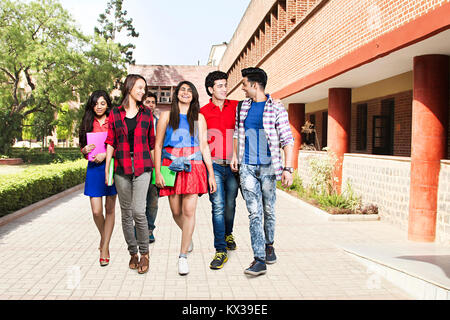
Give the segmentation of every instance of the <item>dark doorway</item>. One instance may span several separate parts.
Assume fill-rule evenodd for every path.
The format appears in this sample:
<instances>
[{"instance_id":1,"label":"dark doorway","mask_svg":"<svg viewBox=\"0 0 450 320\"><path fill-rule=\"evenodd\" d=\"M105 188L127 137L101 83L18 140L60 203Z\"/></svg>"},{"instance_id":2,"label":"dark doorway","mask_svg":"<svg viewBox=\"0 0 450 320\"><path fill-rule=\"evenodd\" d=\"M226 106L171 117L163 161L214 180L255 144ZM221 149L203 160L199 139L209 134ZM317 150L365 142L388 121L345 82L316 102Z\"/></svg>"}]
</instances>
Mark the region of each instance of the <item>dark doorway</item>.
<instances>
[{"instance_id":1,"label":"dark doorway","mask_svg":"<svg viewBox=\"0 0 450 320\"><path fill-rule=\"evenodd\" d=\"M386 99L381 101L382 106L381 111L382 115L373 117L373 154L386 155L393 155L393 145L394 114L394 99Z\"/></svg>"},{"instance_id":2,"label":"dark doorway","mask_svg":"<svg viewBox=\"0 0 450 320\"><path fill-rule=\"evenodd\" d=\"M359 150L366 150L367 148L367 103L363 103L365 104L361 104L357 105L357 120L356 141L356 149Z\"/></svg>"},{"instance_id":3,"label":"dark doorway","mask_svg":"<svg viewBox=\"0 0 450 320\"><path fill-rule=\"evenodd\" d=\"M327 138L328 120L328 112L322 112L322 148L325 148L327 145Z\"/></svg>"}]
</instances>

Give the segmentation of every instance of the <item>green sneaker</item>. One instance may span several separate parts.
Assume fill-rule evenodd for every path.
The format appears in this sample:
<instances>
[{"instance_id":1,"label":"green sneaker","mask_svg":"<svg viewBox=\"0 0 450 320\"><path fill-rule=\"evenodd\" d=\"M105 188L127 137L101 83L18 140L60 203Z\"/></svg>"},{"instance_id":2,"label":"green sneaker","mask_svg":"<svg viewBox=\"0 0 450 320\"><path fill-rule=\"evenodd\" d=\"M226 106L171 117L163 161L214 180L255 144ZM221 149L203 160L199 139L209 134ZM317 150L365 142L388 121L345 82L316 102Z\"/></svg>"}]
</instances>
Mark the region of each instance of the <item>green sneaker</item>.
<instances>
[{"instance_id":1,"label":"green sneaker","mask_svg":"<svg viewBox=\"0 0 450 320\"><path fill-rule=\"evenodd\" d=\"M153 243L155 242L155 238L153 234L153 231L151 230L149 230L149 243Z\"/></svg>"},{"instance_id":2,"label":"green sneaker","mask_svg":"<svg viewBox=\"0 0 450 320\"><path fill-rule=\"evenodd\" d=\"M227 244L227 250L236 250L237 247L232 234L226 236L225 240Z\"/></svg>"},{"instance_id":3,"label":"green sneaker","mask_svg":"<svg viewBox=\"0 0 450 320\"><path fill-rule=\"evenodd\" d=\"M210 268L214 270L221 269L227 261L228 259L227 253L225 252L216 252L216 253L211 263L210 264Z\"/></svg>"}]
</instances>

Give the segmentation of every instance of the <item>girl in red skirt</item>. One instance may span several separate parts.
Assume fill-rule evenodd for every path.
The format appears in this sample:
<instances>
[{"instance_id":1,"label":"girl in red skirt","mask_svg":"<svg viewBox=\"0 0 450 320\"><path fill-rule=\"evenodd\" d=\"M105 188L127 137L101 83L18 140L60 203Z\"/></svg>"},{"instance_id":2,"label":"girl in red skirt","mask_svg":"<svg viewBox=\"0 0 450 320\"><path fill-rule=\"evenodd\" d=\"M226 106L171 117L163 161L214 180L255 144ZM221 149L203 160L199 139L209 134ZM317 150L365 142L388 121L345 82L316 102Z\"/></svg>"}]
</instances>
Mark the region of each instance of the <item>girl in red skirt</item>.
<instances>
[{"instance_id":1,"label":"girl in red skirt","mask_svg":"<svg viewBox=\"0 0 450 320\"><path fill-rule=\"evenodd\" d=\"M190 271L187 262L187 252L192 250L192 236L195 224L195 212L199 195L208 193L208 186L213 194L216 190L216 186L210 152L207 139L207 128L205 119L199 112L198 92L193 84L188 81L183 81L176 87L172 101L171 110L161 114L157 127L155 147L155 183L160 189L160 197L168 196L173 218L182 231L182 236L178 267L179 275L185 275ZM173 187L166 186L161 170L161 166L168 166L173 171L177 172L175 183Z\"/></svg>"}]
</instances>

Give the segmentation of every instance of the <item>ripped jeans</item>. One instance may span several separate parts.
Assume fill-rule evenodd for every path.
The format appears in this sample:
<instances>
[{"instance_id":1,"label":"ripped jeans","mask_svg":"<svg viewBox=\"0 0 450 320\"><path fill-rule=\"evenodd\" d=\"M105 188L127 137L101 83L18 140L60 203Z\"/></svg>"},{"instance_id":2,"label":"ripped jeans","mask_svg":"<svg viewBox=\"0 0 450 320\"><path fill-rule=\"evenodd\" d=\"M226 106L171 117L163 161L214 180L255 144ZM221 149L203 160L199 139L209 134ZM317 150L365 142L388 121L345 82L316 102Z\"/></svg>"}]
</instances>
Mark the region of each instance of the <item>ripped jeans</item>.
<instances>
[{"instance_id":1,"label":"ripped jeans","mask_svg":"<svg viewBox=\"0 0 450 320\"><path fill-rule=\"evenodd\" d=\"M265 262L265 248L266 244L273 244L274 240L275 222L276 181L276 175L271 164L265 165L253 165L241 164L240 169L240 180L243 196L246 202L247 209L249 213L251 242L255 259Z\"/></svg>"}]
</instances>

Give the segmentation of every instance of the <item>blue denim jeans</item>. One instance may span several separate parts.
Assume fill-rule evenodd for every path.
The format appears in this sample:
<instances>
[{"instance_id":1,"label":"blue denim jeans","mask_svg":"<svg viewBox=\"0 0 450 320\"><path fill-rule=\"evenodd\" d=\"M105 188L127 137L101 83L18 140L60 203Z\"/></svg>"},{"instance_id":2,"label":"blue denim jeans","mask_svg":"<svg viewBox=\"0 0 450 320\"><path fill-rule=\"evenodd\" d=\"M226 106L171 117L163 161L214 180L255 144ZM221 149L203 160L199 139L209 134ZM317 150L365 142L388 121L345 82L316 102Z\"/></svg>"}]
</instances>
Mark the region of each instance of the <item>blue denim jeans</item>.
<instances>
[{"instance_id":1,"label":"blue denim jeans","mask_svg":"<svg viewBox=\"0 0 450 320\"><path fill-rule=\"evenodd\" d=\"M273 244L274 240L275 222L276 183L276 176L271 164L265 165L253 165L241 164L240 169L240 181L243 195L249 213L251 242L254 254L254 258L263 262L265 261L265 248L266 244Z\"/></svg>"},{"instance_id":2,"label":"blue denim jeans","mask_svg":"<svg viewBox=\"0 0 450 320\"><path fill-rule=\"evenodd\" d=\"M217 189L215 193L208 195L212 205L212 218L214 237L214 246L217 251L222 251L227 252L226 247L225 236L231 234L233 230L236 203L236 199L238 192L238 184L230 166L221 166L215 163L213 163L214 174L217 186Z\"/></svg>"},{"instance_id":3,"label":"blue denim jeans","mask_svg":"<svg viewBox=\"0 0 450 320\"><path fill-rule=\"evenodd\" d=\"M155 223L154 225L157 216L158 206L159 194L159 190L156 186L156 185L150 182L147 194L146 203L146 214L148 225L148 231L152 231L156 228Z\"/></svg>"}]
</instances>

